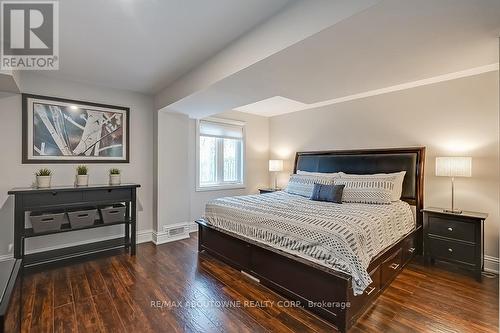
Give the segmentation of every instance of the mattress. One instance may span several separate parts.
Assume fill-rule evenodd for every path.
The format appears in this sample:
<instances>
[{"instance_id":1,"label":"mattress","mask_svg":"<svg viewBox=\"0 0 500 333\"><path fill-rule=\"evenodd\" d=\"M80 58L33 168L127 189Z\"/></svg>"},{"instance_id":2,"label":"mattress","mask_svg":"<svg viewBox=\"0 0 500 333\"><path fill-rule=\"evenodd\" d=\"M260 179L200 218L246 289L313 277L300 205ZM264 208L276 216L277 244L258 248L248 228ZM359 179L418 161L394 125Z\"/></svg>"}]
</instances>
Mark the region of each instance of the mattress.
<instances>
[{"instance_id":1,"label":"mattress","mask_svg":"<svg viewBox=\"0 0 500 333\"><path fill-rule=\"evenodd\" d=\"M339 204L328 202L313 201L304 197L280 191L261 195L253 195L229 197L212 200L207 203L204 217L207 223L216 228L224 230L303 258L351 276L354 295L360 295L372 281L367 271L370 261L378 254L415 228L415 222L410 205L402 201L397 201L387 205L347 203Z\"/></svg>"}]
</instances>

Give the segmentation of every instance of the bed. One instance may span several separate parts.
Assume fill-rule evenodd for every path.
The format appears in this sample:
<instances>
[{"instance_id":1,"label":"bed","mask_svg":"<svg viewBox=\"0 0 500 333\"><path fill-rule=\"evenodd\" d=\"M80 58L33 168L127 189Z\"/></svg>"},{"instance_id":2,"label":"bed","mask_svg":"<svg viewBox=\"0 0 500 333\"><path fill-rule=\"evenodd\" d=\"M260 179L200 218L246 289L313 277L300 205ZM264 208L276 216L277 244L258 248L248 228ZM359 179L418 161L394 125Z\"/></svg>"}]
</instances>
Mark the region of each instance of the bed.
<instances>
[{"instance_id":1,"label":"bed","mask_svg":"<svg viewBox=\"0 0 500 333\"><path fill-rule=\"evenodd\" d=\"M421 252L422 235L423 175L425 147L411 148L338 151L304 152L296 154L294 173L298 170L314 172L340 172L366 174L406 171L401 200L388 205L348 204L335 204L312 201L299 196L283 192L218 199L207 204L205 219L199 220L199 250L218 258L256 279L261 283L291 299L333 323L343 332L347 331L380 293L385 289L414 255Z\"/></svg>"}]
</instances>

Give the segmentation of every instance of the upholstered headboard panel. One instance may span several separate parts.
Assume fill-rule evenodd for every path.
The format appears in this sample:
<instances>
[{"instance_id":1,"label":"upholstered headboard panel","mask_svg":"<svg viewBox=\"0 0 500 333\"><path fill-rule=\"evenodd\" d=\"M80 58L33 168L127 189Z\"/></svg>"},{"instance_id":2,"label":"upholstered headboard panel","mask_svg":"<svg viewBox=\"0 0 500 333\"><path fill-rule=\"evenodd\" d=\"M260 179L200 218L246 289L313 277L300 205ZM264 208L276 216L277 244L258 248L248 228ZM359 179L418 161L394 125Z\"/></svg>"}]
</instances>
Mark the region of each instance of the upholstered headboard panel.
<instances>
[{"instance_id":1,"label":"upholstered headboard panel","mask_svg":"<svg viewBox=\"0 0 500 333\"><path fill-rule=\"evenodd\" d=\"M417 147L415 148L403 148L356 150L324 151L310 152L298 152L296 155L294 173L298 170L314 172L341 172L356 174L390 173L393 172L406 171L406 173L403 185L402 199L417 207L419 209L423 208L423 175L425 155L425 147Z\"/></svg>"},{"instance_id":2,"label":"upholstered headboard panel","mask_svg":"<svg viewBox=\"0 0 500 333\"><path fill-rule=\"evenodd\" d=\"M316 172L342 172L354 174L363 174L386 173L406 171L403 187L402 198L409 201L417 200L417 189L420 159L420 155L419 151L407 152L390 152L362 151L358 152L354 151L331 151L327 152L297 152L294 173L298 170Z\"/></svg>"}]
</instances>

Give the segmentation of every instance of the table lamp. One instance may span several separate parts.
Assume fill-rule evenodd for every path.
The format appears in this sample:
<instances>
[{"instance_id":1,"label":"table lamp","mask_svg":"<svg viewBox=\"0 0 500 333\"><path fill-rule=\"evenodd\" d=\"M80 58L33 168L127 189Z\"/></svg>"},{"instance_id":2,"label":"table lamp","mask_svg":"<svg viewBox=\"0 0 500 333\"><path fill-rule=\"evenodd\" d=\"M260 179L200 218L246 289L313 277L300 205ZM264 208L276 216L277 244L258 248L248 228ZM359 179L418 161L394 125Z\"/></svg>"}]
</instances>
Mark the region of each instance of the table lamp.
<instances>
[{"instance_id":1,"label":"table lamp","mask_svg":"<svg viewBox=\"0 0 500 333\"><path fill-rule=\"evenodd\" d=\"M451 177L452 191L451 209L446 209L445 212L456 214L461 214L462 211L454 208L454 185L455 177L472 177L472 157L436 157L436 176Z\"/></svg>"},{"instance_id":2,"label":"table lamp","mask_svg":"<svg viewBox=\"0 0 500 333\"><path fill-rule=\"evenodd\" d=\"M283 171L283 160L269 160L269 171L274 173L274 185L273 189L276 190L277 188L277 173Z\"/></svg>"}]
</instances>

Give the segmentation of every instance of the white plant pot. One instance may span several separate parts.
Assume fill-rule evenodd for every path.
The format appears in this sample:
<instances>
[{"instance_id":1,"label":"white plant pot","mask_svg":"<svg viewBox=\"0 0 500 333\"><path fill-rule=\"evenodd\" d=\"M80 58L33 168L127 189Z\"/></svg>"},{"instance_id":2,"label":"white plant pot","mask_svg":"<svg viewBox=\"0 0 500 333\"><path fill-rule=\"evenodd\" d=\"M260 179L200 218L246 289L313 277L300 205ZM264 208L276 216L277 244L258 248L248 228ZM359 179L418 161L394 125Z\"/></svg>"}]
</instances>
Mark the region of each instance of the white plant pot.
<instances>
[{"instance_id":1,"label":"white plant pot","mask_svg":"<svg viewBox=\"0 0 500 333\"><path fill-rule=\"evenodd\" d=\"M112 185L120 185L121 183L121 175L119 174L110 174L109 177L109 184Z\"/></svg>"},{"instance_id":2,"label":"white plant pot","mask_svg":"<svg viewBox=\"0 0 500 333\"><path fill-rule=\"evenodd\" d=\"M37 187L40 188L47 188L51 187L51 176L36 176L37 183Z\"/></svg>"},{"instance_id":3,"label":"white plant pot","mask_svg":"<svg viewBox=\"0 0 500 333\"><path fill-rule=\"evenodd\" d=\"M77 175L76 178L76 185L79 186L88 186L88 175Z\"/></svg>"}]
</instances>

